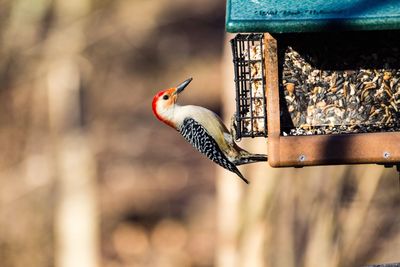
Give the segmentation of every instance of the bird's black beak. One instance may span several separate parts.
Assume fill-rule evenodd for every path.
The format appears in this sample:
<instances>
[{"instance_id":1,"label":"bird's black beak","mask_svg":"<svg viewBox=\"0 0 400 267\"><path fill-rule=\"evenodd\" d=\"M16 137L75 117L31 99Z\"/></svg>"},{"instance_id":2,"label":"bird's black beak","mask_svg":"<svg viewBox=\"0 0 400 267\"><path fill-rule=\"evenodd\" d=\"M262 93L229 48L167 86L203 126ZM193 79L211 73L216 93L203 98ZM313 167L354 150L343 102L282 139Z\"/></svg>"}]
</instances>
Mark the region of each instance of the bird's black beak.
<instances>
[{"instance_id":1,"label":"bird's black beak","mask_svg":"<svg viewBox=\"0 0 400 267\"><path fill-rule=\"evenodd\" d=\"M192 80L194 78L190 78L186 80L176 87L176 94L178 94L182 92L185 88Z\"/></svg>"}]
</instances>

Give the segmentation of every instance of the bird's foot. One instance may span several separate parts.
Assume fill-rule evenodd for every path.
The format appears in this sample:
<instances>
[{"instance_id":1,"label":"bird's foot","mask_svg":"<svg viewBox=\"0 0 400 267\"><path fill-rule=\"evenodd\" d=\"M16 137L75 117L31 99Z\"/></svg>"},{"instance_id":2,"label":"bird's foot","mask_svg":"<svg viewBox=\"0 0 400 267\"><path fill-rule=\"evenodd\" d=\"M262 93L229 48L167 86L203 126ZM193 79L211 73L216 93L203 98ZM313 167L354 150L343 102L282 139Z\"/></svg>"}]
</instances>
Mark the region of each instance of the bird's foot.
<instances>
[{"instance_id":1,"label":"bird's foot","mask_svg":"<svg viewBox=\"0 0 400 267\"><path fill-rule=\"evenodd\" d=\"M237 130L236 130L237 128L236 113L231 117L230 130L230 132L231 134L234 139L234 140L238 140L237 135Z\"/></svg>"}]
</instances>

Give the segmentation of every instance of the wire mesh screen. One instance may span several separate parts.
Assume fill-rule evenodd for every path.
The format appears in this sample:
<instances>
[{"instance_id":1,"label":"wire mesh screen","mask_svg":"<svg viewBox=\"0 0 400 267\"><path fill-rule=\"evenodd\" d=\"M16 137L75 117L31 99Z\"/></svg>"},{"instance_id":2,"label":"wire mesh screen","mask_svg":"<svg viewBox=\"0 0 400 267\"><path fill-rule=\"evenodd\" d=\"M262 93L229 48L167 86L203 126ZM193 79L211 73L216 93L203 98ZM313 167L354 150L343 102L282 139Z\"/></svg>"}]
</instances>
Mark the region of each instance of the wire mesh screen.
<instances>
[{"instance_id":1,"label":"wire mesh screen","mask_svg":"<svg viewBox=\"0 0 400 267\"><path fill-rule=\"evenodd\" d=\"M243 137L267 137L267 121L266 102L265 79L264 49L263 42L263 34L238 34L231 42L233 57L235 81L236 93L236 107L235 122L236 138L239 139Z\"/></svg>"}]
</instances>

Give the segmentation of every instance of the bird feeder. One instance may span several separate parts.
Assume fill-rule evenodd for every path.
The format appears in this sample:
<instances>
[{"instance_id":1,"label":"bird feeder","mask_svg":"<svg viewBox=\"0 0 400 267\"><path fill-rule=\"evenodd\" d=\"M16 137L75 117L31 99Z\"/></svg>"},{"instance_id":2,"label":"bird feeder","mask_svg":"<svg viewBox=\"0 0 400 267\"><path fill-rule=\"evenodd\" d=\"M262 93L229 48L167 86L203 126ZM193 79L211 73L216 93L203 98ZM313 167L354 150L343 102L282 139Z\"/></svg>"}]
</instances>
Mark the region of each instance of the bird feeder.
<instances>
[{"instance_id":1,"label":"bird feeder","mask_svg":"<svg viewBox=\"0 0 400 267\"><path fill-rule=\"evenodd\" d=\"M333 1L261 1L227 0L226 31L239 33L231 42L234 66L236 99L235 127L237 138L252 137L268 137L268 153L270 165L274 167L297 167L317 165L374 163L389 166L398 165L400 161L400 30L400 1L390 0L382 2L337 0Z\"/></svg>"}]
</instances>

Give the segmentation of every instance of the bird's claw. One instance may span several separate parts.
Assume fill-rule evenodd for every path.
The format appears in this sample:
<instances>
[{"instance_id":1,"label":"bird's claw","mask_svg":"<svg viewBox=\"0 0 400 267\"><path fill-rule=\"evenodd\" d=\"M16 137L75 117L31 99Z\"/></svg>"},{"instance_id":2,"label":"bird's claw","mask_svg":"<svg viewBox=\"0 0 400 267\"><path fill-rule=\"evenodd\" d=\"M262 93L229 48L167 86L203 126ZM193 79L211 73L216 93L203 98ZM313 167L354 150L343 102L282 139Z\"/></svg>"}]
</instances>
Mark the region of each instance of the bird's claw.
<instances>
[{"instance_id":1,"label":"bird's claw","mask_svg":"<svg viewBox=\"0 0 400 267\"><path fill-rule=\"evenodd\" d=\"M237 127L236 116L236 112L231 118L230 128L230 132L234 140L238 140L237 135L237 130L236 132Z\"/></svg>"}]
</instances>

